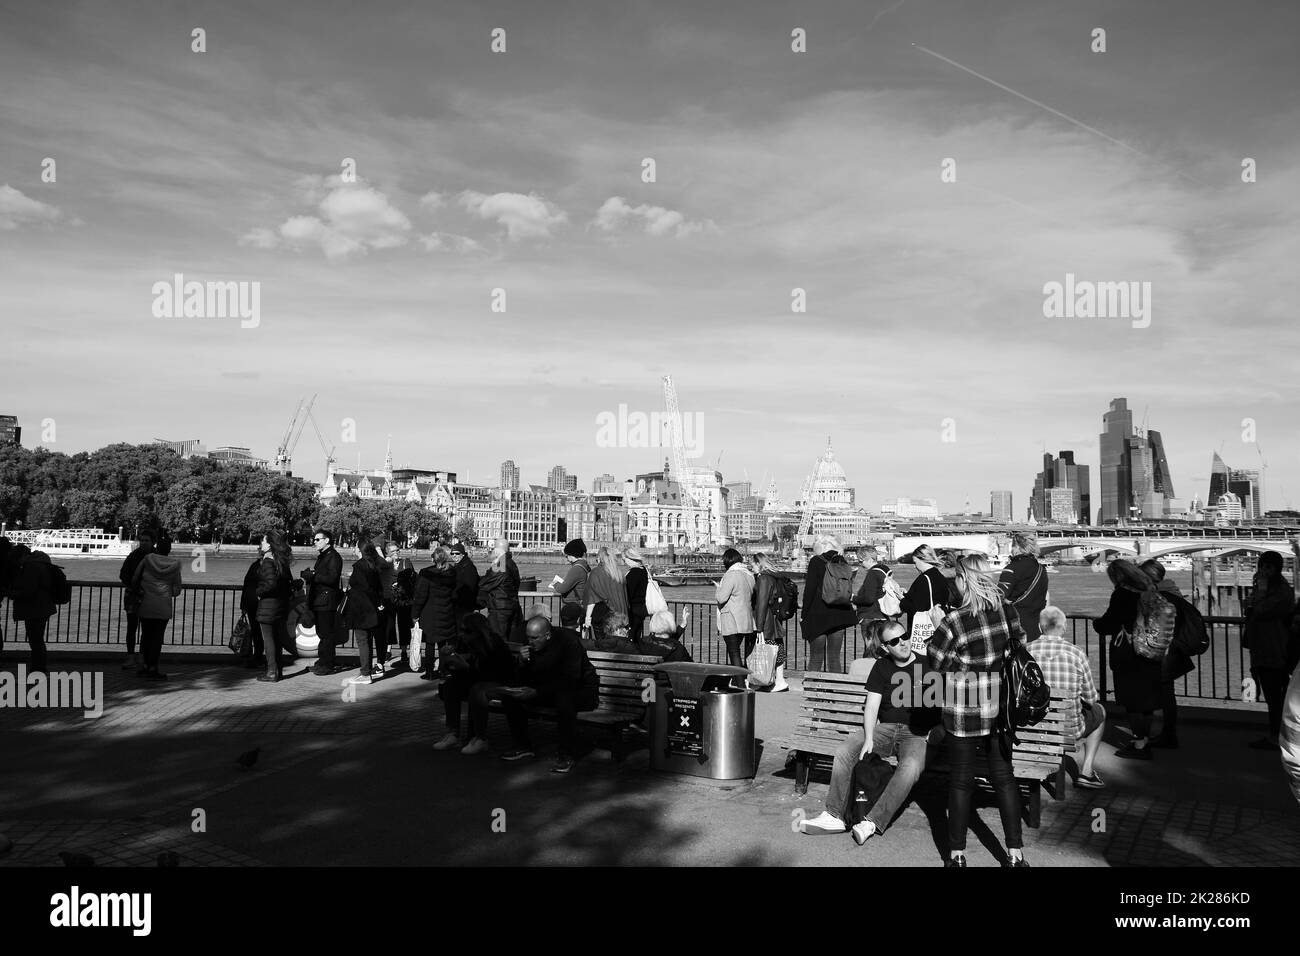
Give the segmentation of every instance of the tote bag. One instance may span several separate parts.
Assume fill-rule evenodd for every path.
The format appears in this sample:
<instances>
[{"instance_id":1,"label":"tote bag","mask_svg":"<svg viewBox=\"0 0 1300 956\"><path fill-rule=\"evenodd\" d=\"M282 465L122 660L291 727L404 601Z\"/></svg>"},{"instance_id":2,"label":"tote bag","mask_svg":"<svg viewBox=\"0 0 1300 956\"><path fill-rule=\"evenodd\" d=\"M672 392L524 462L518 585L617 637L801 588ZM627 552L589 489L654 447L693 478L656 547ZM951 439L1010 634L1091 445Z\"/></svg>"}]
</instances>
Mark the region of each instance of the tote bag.
<instances>
[{"instance_id":1,"label":"tote bag","mask_svg":"<svg viewBox=\"0 0 1300 956\"><path fill-rule=\"evenodd\" d=\"M749 679L752 684L759 687L764 687L772 685L775 679L775 663L779 652L777 645L766 642L761 632L753 650L747 659L747 666L750 671Z\"/></svg>"},{"instance_id":2,"label":"tote bag","mask_svg":"<svg viewBox=\"0 0 1300 956\"><path fill-rule=\"evenodd\" d=\"M938 622L944 615L944 610L934 604L933 588L930 579L926 576L927 586L929 590L931 605L929 612L916 612L913 616L910 644L913 651L918 654L925 654Z\"/></svg>"},{"instance_id":3,"label":"tote bag","mask_svg":"<svg viewBox=\"0 0 1300 956\"><path fill-rule=\"evenodd\" d=\"M657 582L648 577L645 598L645 604L648 615L652 617L657 613L670 610Z\"/></svg>"}]
</instances>

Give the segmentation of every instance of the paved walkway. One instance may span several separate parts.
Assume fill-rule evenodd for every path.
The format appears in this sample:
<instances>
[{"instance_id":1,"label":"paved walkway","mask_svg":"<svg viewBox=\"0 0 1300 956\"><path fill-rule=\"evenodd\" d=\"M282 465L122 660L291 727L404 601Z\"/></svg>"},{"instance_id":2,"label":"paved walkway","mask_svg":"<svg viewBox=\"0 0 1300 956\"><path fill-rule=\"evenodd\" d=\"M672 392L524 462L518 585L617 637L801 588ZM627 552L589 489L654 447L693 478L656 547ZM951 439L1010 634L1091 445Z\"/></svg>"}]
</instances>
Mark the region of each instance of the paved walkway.
<instances>
[{"instance_id":1,"label":"paved walkway","mask_svg":"<svg viewBox=\"0 0 1300 956\"><path fill-rule=\"evenodd\" d=\"M759 695L757 731L765 746L754 784L730 791L650 770L644 748L619 765L599 750L566 777L548 772L555 739L549 725L538 725L539 759L520 765L429 748L441 728L441 708L432 685L406 673L357 689L355 702L344 701L339 677L296 676L273 686L255 682L252 673L223 663L176 659L168 683L148 684L107 664L54 659L58 670L78 666L103 672L106 698L103 717L86 720L79 711L0 708L0 749L6 756L5 786L0 789L0 830L15 843L0 866L59 866L59 851L88 853L102 865L153 865L160 852L175 851L184 865L630 864L635 865L939 865L945 849L943 781L926 777L890 832L859 849L848 837L806 837L791 831L797 813L819 813L827 778L815 776L808 795L799 798L778 743L797 715L801 694ZM1117 760L1112 753L1125 735L1112 727L1097 765L1108 790L1073 790L1059 804L1044 793L1042 828L1026 831L1026 855L1034 866L1226 865L1300 865L1300 811L1285 785L1277 755L1247 749L1258 719L1207 711L1184 716L1182 751L1161 752L1151 764ZM968 847L971 866L997 866L1000 825L990 799L984 800ZM494 716L489 736L496 754L509 744L503 720ZM248 772L237 767L236 755L260 746L260 761Z\"/></svg>"}]
</instances>

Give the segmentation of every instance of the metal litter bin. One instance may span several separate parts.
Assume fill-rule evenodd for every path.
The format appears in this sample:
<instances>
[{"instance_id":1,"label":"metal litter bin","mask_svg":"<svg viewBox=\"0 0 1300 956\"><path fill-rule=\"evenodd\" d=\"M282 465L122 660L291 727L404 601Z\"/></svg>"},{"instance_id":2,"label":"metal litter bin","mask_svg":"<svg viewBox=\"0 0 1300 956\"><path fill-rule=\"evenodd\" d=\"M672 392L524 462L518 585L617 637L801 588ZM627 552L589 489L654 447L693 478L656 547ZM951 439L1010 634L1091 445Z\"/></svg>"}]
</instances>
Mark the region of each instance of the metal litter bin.
<instances>
[{"instance_id":1,"label":"metal litter bin","mask_svg":"<svg viewBox=\"0 0 1300 956\"><path fill-rule=\"evenodd\" d=\"M655 667L656 691L654 700L650 760L652 769L678 773L720 781L734 781L752 779L756 772L755 735L755 694L745 686L749 671L744 667L694 663L664 663Z\"/></svg>"}]
</instances>

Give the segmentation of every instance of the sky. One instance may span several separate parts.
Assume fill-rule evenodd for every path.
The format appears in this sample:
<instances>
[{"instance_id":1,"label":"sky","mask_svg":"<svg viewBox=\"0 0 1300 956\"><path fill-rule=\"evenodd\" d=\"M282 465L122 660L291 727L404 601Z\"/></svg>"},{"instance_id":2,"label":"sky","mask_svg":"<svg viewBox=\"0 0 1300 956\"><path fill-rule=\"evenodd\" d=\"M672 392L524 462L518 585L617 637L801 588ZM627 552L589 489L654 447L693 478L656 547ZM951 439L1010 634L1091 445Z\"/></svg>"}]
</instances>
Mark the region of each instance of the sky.
<instances>
[{"instance_id":1,"label":"sky","mask_svg":"<svg viewBox=\"0 0 1300 956\"><path fill-rule=\"evenodd\" d=\"M988 509L990 490L1009 489L1022 516L1043 451L1071 450L1093 469L1093 502L1099 502L1098 435L1110 400L1120 396L1165 439L1176 493L1205 495L1214 451L1237 469L1266 465L1266 508L1300 503L1300 401L1296 388L1300 172L1300 7L1284 2L778 2L150 3L0 3L0 319L7 358L0 413L19 415L26 444L72 453L119 441L199 439L272 457L299 399L317 393L316 416L341 465L380 467L390 434L396 465L455 471L462 481L495 483L507 457L535 484L561 463L587 488L598 473L627 477L659 466L665 450L598 441L601 413L662 411L662 376L672 374L682 411L699 416L699 464L792 498L829 438L864 507L894 496L935 497L944 510ZM1138 317L1046 317L1044 285L1080 281L1150 283L1149 326ZM258 282L258 319L157 314L155 282ZM295 472L320 481L326 453L308 425L293 457Z\"/></svg>"}]
</instances>

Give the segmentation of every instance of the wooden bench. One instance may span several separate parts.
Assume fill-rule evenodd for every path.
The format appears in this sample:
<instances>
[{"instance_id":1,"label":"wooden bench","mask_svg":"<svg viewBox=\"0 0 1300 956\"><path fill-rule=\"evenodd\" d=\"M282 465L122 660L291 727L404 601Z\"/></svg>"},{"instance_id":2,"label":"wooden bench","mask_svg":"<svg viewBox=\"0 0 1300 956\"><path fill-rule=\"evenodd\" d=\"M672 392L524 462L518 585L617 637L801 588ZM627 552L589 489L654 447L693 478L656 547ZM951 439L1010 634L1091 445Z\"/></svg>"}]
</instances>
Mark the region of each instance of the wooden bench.
<instances>
[{"instance_id":1,"label":"wooden bench","mask_svg":"<svg viewBox=\"0 0 1300 956\"><path fill-rule=\"evenodd\" d=\"M804 674L801 713L792 736L783 743L783 748L792 752L796 762L796 794L806 793L813 762L819 758L832 758L850 734L862 728L866 694L866 677L816 672ZM1035 829L1041 824L1041 786L1051 781L1050 791L1055 801L1064 799L1064 755L1075 751L1075 737L1065 728L1073 721L1076 702L1053 696L1048 714L1038 725L1016 731L1020 742L1013 748L1013 771L1017 781L1028 786L1028 825ZM944 745L930 746L927 756L927 772L946 773Z\"/></svg>"},{"instance_id":2,"label":"wooden bench","mask_svg":"<svg viewBox=\"0 0 1300 956\"><path fill-rule=\"evenodd\" d=\"M578 712L578 723L594 726L611 734L612 743L611 750L616 761L621 760L625 751L624 733L629 725L639 722L645 714L647 705L643 699L646 679L654 680L654 667L662 662L660 657L622 654L588 650L587 655L599 677L599 706L594 710ZM557 715L554 707L525 705L524 710L528 716L555 721ZM493 701L490 706L494 710L505 710L502 701Z\"/></svg>"}]
</instances>

